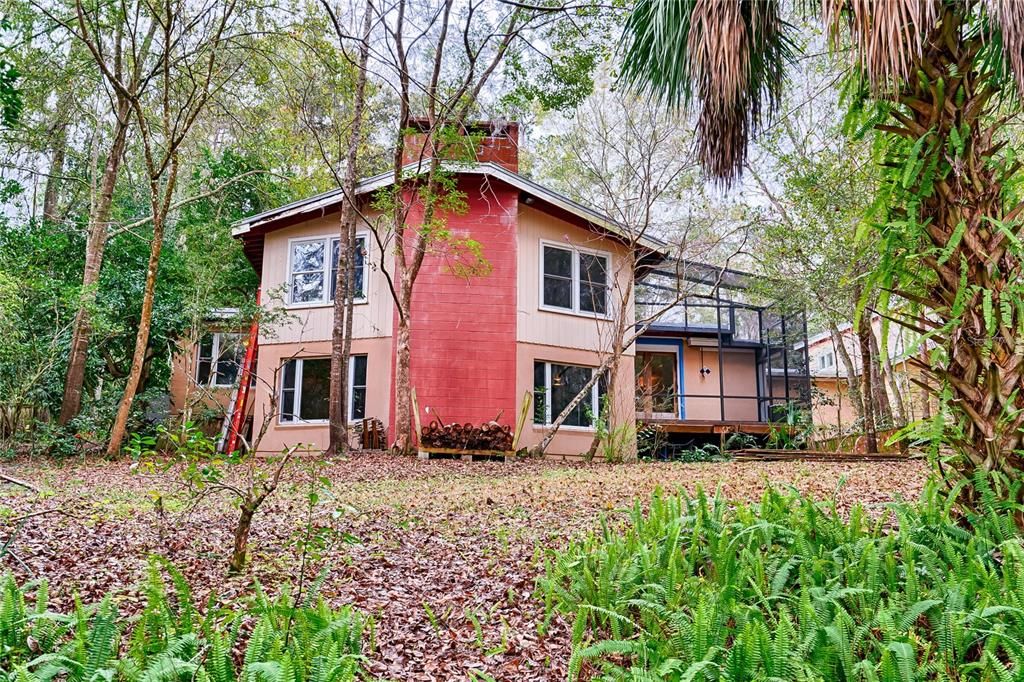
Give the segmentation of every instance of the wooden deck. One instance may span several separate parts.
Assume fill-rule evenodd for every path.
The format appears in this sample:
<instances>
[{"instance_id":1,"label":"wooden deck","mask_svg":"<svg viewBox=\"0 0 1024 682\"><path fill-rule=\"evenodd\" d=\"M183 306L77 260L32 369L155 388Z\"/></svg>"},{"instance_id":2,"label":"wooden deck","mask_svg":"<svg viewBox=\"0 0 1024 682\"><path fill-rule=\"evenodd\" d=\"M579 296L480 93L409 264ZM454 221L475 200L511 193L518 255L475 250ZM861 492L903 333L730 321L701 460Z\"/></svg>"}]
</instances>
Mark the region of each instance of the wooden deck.
<instances>
[{"instance_id":1,"label":"wooden deck","mask_svg":"<svg viewBox=\"0 0 1024 682\"><path fill-rule=\"evenodd\" d=\"M655 426L667 433L694 434L719 434L742 433L753 435L765 435L775 430L787 428L785 424L763 422L743 421L686 420L672 419L648 419L638 416L637 421L642 424Z\"/></svg>"},{"instance_id":2,"label":"wooden deck","mask_svg":"<svg viewBox=\"0 0 1024 682\"><path fill-rule=\"evenodd\" d=\"M911 455L900 453L863 453L840 451L802 450L754 449L737 450L733 454L734 459L738 461L823 461L836 462L859 461L905 461L915 458Z\"/></svg>"}]
</instances>

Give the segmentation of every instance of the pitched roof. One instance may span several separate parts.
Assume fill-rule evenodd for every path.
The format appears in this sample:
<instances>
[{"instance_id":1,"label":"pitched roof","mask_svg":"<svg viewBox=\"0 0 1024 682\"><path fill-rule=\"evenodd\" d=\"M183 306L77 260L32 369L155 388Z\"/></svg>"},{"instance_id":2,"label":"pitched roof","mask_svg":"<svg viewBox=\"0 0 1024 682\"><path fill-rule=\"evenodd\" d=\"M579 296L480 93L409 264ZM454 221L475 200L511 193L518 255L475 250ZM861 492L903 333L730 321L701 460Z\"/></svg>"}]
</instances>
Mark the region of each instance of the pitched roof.
<instances>
[{"instance_id":1,"label":"pitched roof","mask_svg":"<svg viewBox=\"0 0 1024 682\"><path fill-rule=\"evenodd\" d=\"M577 202L557 192L494 163L465 163L445 161L441 165L444 170L459 174L480 175L501 181L580 219L589 227L629 241L633 240L628 228L605 214ZM272 224L281 221L292 222L305 216L311 217L334 210L341 205L344 195L342 189L335 189L262 212L238 221L232 225L232 236L241 237L261 227L271 228ZM390 171L362 179L355 190L357 195L367 194L391 185L394 181L394 173ZM637 244L660 254L668 243L646 235L636 239ZM415 162L402 167L402 176L412 176L421 172L421 162Z\"/></svg>"}]
</instances>

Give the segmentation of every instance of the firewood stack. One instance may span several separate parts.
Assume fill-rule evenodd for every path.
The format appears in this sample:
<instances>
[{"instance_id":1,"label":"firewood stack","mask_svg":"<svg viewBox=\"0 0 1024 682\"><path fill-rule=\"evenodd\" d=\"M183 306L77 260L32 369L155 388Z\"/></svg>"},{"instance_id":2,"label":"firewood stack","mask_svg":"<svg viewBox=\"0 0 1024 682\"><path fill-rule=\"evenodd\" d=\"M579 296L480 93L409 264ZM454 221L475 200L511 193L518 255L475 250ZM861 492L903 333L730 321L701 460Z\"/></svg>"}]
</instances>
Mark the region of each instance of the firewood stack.
<instances>
[{"instance_id":1,"label":"firewood stack","mask_svg":"<svg viewBox=\"0 0 1024 682\"><path fill-rule=\"evenodd\" d=\"M512 450L513 435L510 427L491 420L477 427L471 424L444 424L435 418L429 425L422 427L420 440L422 447L467 450L507 451Z\"/></svg>"}]
</instances>

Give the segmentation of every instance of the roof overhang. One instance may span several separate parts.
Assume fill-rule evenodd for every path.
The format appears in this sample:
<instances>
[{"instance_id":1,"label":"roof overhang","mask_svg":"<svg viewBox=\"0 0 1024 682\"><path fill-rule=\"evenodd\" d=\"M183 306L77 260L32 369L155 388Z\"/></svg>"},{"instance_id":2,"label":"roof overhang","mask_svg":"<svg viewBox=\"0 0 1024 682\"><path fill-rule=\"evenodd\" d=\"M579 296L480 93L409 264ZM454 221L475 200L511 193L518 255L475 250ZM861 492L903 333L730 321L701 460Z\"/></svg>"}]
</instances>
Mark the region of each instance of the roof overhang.
<instances>
[{"instance_id":1,"label":"roof overhang","mask_svg":"<svg viewBox=\"0 0 1024 682\"><path fill-rule=\"evenodd\" d=\"M479 175L502 182L537 200L571 216L589 229L649 251L655 261L664 259L667 243L646 235L633 235L628 227L595 210L494 163L464 163L445 161L440 164L445 171L467 175ZM232 235L239 239L253 233L261 233L313 218L339 211L344 199L344 190L336 189L297 201L246 218L232 224ZM356 196L367 195L394 184L395 173L387 172L361 180L356 188ZM401 177L411 180L424 173L424 162L415 162L401 168Z\"/></svg>"}]
</instances>

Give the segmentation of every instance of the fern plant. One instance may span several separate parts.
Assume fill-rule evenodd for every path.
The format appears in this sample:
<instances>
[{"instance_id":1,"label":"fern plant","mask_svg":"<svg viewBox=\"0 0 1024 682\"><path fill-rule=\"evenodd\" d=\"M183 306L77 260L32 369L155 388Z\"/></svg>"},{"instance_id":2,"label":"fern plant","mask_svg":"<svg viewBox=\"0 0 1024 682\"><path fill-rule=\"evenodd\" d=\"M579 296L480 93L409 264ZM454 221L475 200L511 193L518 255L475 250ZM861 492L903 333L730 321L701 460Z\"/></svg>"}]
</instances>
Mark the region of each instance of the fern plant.
<instances>
[{"instance_id":1,"label":"fern plant","mask_svg":"<svg viewBox=\"0 0 1024 682\"><path fill-rule=\"evenodd\" d=\"M1024 550L1003 491L992 491L984 512L967 519L956 516L955 493L943 495L933 482L918 504L895 503L878 519L856 506L844 518L833 505L823 505L793 493L768 490L756 505L739 505L699 490L695 496L655 494L646 511L637 503L624 530L605 525L561 552L549 552L538 588L551 614L556 609L575 617L569 678L574 681L587 664L601 680L718 680L722 682L832 680L1022 682L1024 676Z\"/></svg>"},{"instance_id":2,"label":"fern plant","mask_svg":"<svg viewBox=\"0 0 1024 682\"><path fill-rule=\"evenodd\" d=\"M372 633L372 622L350 608L332 609L316 595L316 585L298 605L287 590L273 600L258 588L254 599L234 611L216 607L213 595L202 612L195 604L187 581L171 564L158 559L152 561L143 591L146 599L141 615L130 621L120 617L110 598L88 607L77 601L70 615L48 611L48 592L46 582L19 584L10 574L0 579L0 682L272 682L349 682L364 675L364 639ZM247 640L240 642L243 622L253 624ZM233 654L242 643L243 654L239 664Z\"/></svg>"}]
</instances>

